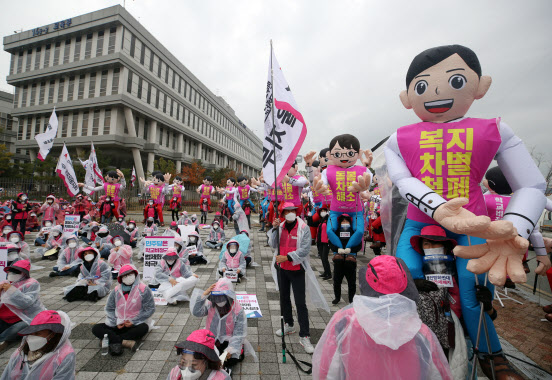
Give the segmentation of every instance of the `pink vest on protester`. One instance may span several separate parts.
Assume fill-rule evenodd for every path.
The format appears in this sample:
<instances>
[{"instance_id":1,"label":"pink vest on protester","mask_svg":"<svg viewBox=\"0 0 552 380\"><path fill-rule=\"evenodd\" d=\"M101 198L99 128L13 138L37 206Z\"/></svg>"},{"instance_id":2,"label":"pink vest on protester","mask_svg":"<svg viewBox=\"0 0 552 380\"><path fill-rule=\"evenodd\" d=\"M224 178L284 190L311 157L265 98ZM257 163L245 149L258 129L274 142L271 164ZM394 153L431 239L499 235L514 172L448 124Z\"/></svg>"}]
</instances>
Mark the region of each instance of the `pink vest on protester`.
<instances>
[{"instance_id":1,"label":"pink vest on protester","mask_svg":"<svg viewBox=\"0 0 552 380\"><path fill-rule=\"evenodd\" d=\"M180 259L177 259L175 263L172 268L170 270L165 260L161 260L160 265L164 272L168 271L169 273L173 278L177 278L182 277L181 270L181 266L182 264Z\"/></svg>"},{"instance_id":2,"label":"pink vest on protester","mask_svg":"<svg viewBox=\"0 0 552 380\"><path fill-rule=\"evenodd\" d=\"M496 194L485 194L484 197L488 215L492 221L501 220L508 205L511 198L510 196L504 196Z\"/></svg>"},{"instance_id":3,"label":"pink vest on protester","mask_svg":"<svg viewBox=\"0 0 552 380\"><path fill-rule=\"evenodd\" d=\"M127 298L125 298L122 287L119 283L114 290L117 296L116 307L115 311L117 320L131 321L137 317L141 309L142 305L141 300L141 292L145 292L146 286L144 283L140 282L138 285L133 287L129 293Z\"/></svg>"},{"instance_id":4,"label":"pink vest on protester","mask_svg":"<svg viewBox=\"0 0 552 380\"><path fill-rule=\"evenodd\" d=\"M357 181L358 176L363 175L368 169L363 166L353 166L345 169L335 165L329 165L326 170L327 179L332 193L332 197L330 209L331 211L340 212L358 212L363 210L363 205L358 193L349 192L347 189L353 182Z\"/></svg>"},{"instance_id":5,"label":"pink vest on protester","mask_svg":"<svg viewBox=\"0 0 552 380\"><path fill-rule=\"evenodd\" d=\"M239 199L242 200L247 200L249 199L249 195L250 187L251 186L247 185L243 187L242 186L238 186L238 191Z\"/></svg>"},{"instance_id":6,"label":"pink vest on protester","mask_svg":"<svg viewBox=\"0 0 552 380\"><path fill-rule=\"evenodd\" d=\"M70 354L74 352L73 348L68 339L62 346L58 351L54 354L43 362L38 365L41 367L40 372L40 379L52 379L55 371L62 363L66 357ZM24 355L19 348L12 354L12 358L15 354L18 356L14 366L10 374L10 379L15 380L20 380L23 366L23 362Z\"/></svg>"},{"instance_id":7,"label":"pink vest on protester","mask_svg":"<svg viewBox=\"0 0 552 380\"><path fill-rule=\"evenodd\" d=\"M449 200L460 197L469 198L469 203L463 207L477 215L486 215L487 212L484 199L479 185L486 171L500 147L501 139L498 126L501 119L485 119L467 118L456 122L442 123L422 122L402 127L397 130L397 139L400 152L412 175L445 199ZM409 203L407 215L408 219L426 223L435 224L434 220Z\"/></svg>"},{"instance_id":8,"label":"pink vest on protester","mask_svg":"<svg viewBox=\"0 0 552 380\"><path fill-rule=\"evenodd\" d=\"M229 312L233 314L226 317L226 336L232 336L234 328L236 318L238 314L241 310L241 306L238 302L234 300L232 310ZM215 314L215 309L214 304L210 309L209 307L206 323L206 329L210 330L211 323Z\"/></svg>"},{"instance_id":9,"label":"pink vest on protester","mask_svg":"<svg viewBox=\"0 0 552 380\"><path fill-rule=\"evenodd\" d=\"M229 253L227 249L224 254L225 254L226 262L226 267L230 269L239 269L240 259L242 255L242 252L238 250L238 252L232 257Z\"/></svg>"},{"instance_id":10,"label":"pink vest on protester","mask_svg":"<svg viewBox=\"0 0 552 380\"><path fill-rule=\"evenodd\" d=\"M284 200L287 202L291 202L294 206L298 206L301 205L301 196L302 190L303 188L298 186L294 186L289 183L282 183L282 187L284 192ZM298 179L302 177L298 175L297 175L291 178Z\"/></svg>"},{"instance_id":11,"label":"pink vest on protester","mask_svg":"<svg viewBox=\"0 0 552 380\"><path fill-rule=\"evenodd\" d=\"M119 183L113 184L105 182L103 186L105 195L111 197L111 198L114 202L118 202L120 199L118 195L120 190L121 185Z\"/></svg>"}]
</instances>

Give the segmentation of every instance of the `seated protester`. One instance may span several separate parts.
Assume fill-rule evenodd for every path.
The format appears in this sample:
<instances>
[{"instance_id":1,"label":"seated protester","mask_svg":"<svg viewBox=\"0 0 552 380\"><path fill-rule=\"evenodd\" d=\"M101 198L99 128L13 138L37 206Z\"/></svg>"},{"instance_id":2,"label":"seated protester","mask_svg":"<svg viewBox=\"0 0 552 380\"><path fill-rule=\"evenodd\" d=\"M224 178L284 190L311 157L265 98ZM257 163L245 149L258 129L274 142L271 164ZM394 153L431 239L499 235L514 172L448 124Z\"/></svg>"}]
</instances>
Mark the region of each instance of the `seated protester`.
<instances>
[{"instance_id":1,"label":"seated protester","mask_svg":"<svg viewBox=\"0 0 552 380\"><path fill-rule=\"evenodd\" d=\"M142 238L139 243L139 252L138 257L139 259L143 259L144 252L145 246L145 241L144 237L149 236L156 236L157 234L158 228L154 221L152 217L149 217L146 221L142 234L141 233Z\"/></svg>"},{"instance_id":2,"label":"seated protester","mask_svg":"<svg viewBox=\"0 0 552 380\"><path fill-rule=\"evenodd\" d=\"M34 245L37 246L41 246L46 243L48 239L50 230L51 230L53 224L52 220L44 219L42 221L40 230L36 237Z\"/></svg>"},{"instance_id":3,"label":"seated protester","mask_svg":"<svg viewBox=\"0 0 552 380\"><path fill-rule=\"evenodd\" d=\"M178 301L188 301L189 297L186 292L189 289L193 288L197 282L198 276L192 273L190 268L178 255L175 248L168 248L162 259L155 269L155 279L154 283L160 283L158 291L162 293L167 302L172 305L176 305Z\"/></svg>"},{"instance_id":4,"label":"seated protester","mask_svg":"<svg viewBox=\"0 0 552 380\"><path fill-rule=\"evenodd\" d=\"M334 271L333 285L334 291L334 299L331 303L335 305L341 301L341 285L344 277L346 277L348 285L348 295L349 303L352 303L356 290L356 258L357 252L362 248L362 243L357 246L350 248L339 248L329 242L330 249L333 253ZM352 225L352 218L347 214L342 214L337 218L338 226L336 233L341 241L343 246L346 246L353 232Z\"/></svg>"},{"instance_id":5,"label":"seated protester","mask_svg":"<svg viewBox=\"0 0 552 380\"><path fill-rule=\"evenodd\" d=\"M336 312L331 319L317 345L313 355L313 376L314 380L331 379L365 379L367 375L375 379L452 379L452 374L445 356L434 334L419 318L416 307L418 293L406 264L400 259L387 255L374 257L367 265L359 270L360 295L355 296L352 304Z\"/></svg>"},{"instance_id":6,"label":"seated protester","mask_svg":"<svg viewBox=\"0 0 552 380\"><path fill-rule=\"evenodd\" d=\"M124 239L119 235L117 235L112 238L113 247L110 251L110 254L108 258L108 263L113 266L113 270L112 275L113 279L117 279L118 273L121 267L125 265L132 265L132 250L131 246L124 244Z\"/></svg>"},{"instance_id":7,"label":"seated protester","mask_svg":"<svg viewBox=\"0 0 552 380\"><path fill-rule=\"evenodd\" d=\"M3 269L7 274L7 281L0 282L0 352L7 348L8 342L18 340L18 334L23 328L28 327L34 317L39 313L45 309L40 299L40 283L35 279L30 277L30 269L31 265L28 260L19 260Z\"/></svg>"},{"instance_id":8,"label":"seated protester","mask_svg":"<svg viewBox=\"0 0 552 380\"><path fill-rule=\"evenodd\" d=\"M180 231L176 222L177 221L172 221L169 228L165 229L165 230L162 236L180 236Z\"/></svg>"},{"instance_id":9,"label":"seated protester","mask_svg":"<svg viewBox=\"0 0 552 380\"><path fill-rule=\"evenodd\" d=\"M181 215L180 219L178 219L177 224L179 225L183 225L188 224L185 222L190 220L189 219L187 211L182 211L180 215Z\"/></svg>"},{"instance_id":10,"label":"seated protester","mask_svg":"<svg viewBox=\"0 0 552 380\"><path fill-rule=\"evenodd\" d=\"M177 353L180 357L179 364L172 368L166 380L202 379L209 380L229 380L232 378L222 369L222 364L215 348L215 338L209 330L205 329L193 331L185 341L176 344Z\"/></svg>"},{"instance_id":11,"label":"seated protester","mask_svg":"<svg viewBox=\"0 0 552 380\"><path fill-rule=\"evenodd\" d=\"M199 233L199 228L200 222L197 218L197 215L195 214L193 214L190 219L190 224L195 226L196 231Z\"/></svg>"},{"instance_id":12,"label":"seated protester","mask_svg":"<svg viewBox=\"0 0 552 380\"><path fill-rule=\"evenodd\" d=\"M221 230L222 229L224 229L224 223L228 223L229 221L229 220L225 215L221 215L221 213L217 211L215 214L214 218L214 222L215 221L219 222Z\"/></svg>"},{"instance_id":13,"label":"seated protester","mask_svg":"<svg viewBox=\"0 0 552 380\"><path fill-rule=\"evenodd\" d=\"M214 220L211 225L211 227L208 238L205 244L208 248L215 249L220 249L224 243L226 237L225 236L224 230L220 227L220 223L218 221Z\"/></svg>"},{"instance_id":14,"label":"seated protester","mask_svg":"<svg viewBox=\"0 0 552 380\"><path fill-rule=\"evenodd\" d=\"M46 252L55 248L57 249L58 253L65 248L65 244L64 239L62 235L63 231L63 227L60 225L56 225L49 231L48 239L45 244L35 250L38 255L42 256L42 259L49 259L47 258L53 259L57 257L57 255L52 255L47 257L43 256Z\"/></svg>"},{"instance_id":15,"label":"seated protester","mask_svg":"<svg viewBox=\"0 0 552 380\"><path fill-rule=\"evenodd\" d=\"M30 260L30 248L28 244L24 241L24 234L18 231L12 231L7 234L7 238L10 244L12 244L20 248L19 256L23 259L26 260Z\"/></svg>"},{"instance_id":16,"label":"seated protester","mask_svg":"<svg viewBox=\"0 0 552 380\"><path fill-rule=\"evenodd\" d=\"M5 246L9 241L7 237L8 234L13 231L13 228L11 224L7 224L3 226L0 235L0 246Z\"/></svg>"},{"instance_id":17,"label":"seated protester","mask_svg":"<svg viewBox=\"0 0 552 380\"><path fill-rule=\"evenodd\" d=\"M187 244L187 240L185 241L182 239L180 235L179 236L175 236L174 243L174 247L178 255L181 260L185 255L184 261L185 261L188 266L189 264L188 258L185 254L186 249L185 248Z\"/></svg>"},{"instance_id":18,"label":"seated protester","mask_svg":"<svg viewBox=\"0 0 552 380\"><path fill-rule=\"evenodd\" d=\"M117 219L116 223L120 225L124 228L126 228L127 224L126 223L123 215L120 215Z\"/></svg>"},{"instance_id":19,"label":"seated protester","mask_svg":"<svg viewBox=\"0 0 552 380\"><path fill-rule=\"evenodd\" d=\"M30 212L29 217L27 220L26 227L26 231L35 232L39 231L40 229L40 223L39 225L37 214L34 212Z\"/></svg>"},{"instance_id":20,"label":"seated protester","mask_svg":"<svg viewBox=\"0 0 552 380\"><path fill-rule=\"evenodd\" d=\"M225 271L232 271L237 272L238 276L238 283L242 277L245 276L246 264L244 255L239 248L239 244L236 240L232 239L225 245L227 249L222 258L219 262L219 274L223 277L225 277Z\"/></svg>"},{"instance_id":21,"label":"seated protester","mask_svg":"<svg viewBox=\"0 0 552 380\"><path fill-rule=\"evenodd\" d=\"M81 221L79 225L78 236L82 238L83 236L87 236L87 234L90 228L90 217L89 215L85 215L83 219L81 219Z\"/></svg>"},{"instance_id":22,"label":"seated protester","mask_svg":"<svg viewBox=\"0 0 552 380\"><path fill-rule=\"evenodd\" d=\"M212 285L203 293L198 289L194 290L190 304L191 314L196 317L207 317L206 322L206 329L210 330L215 337L215 344L220 354L226 353L225 367L231 367L243 360L244 354L253 356L256 361L256 357L254 351L250 343L246 340L247 332L247 319L244 311L240 305L236 300L236 296L231 281L225 278L222 278Z\"/></svg>"},{"instance_id":23,"label":"seated protester","mask_svg":"<svg viewBox=\"0 0 552 380\"><path fill-rule=\"evenodd\" d=\"M105 307L106 319L105 323L98 323L92 329L92 333L101 341L107 333L109 341L109 353L114 356L122 355L124 346L134 352L139 348L141 338L147 334L152 324L151 318L155 311L155 305L152 291L147 285L140 280L138 270L132 265L124 265L120 270L117 278L118 284L110 294Z\"/></svg>"},{"instance_id":24,"label":"seated protester","mask_svg":"<svg viewBox=\"0 0 552 380\"><path fill-rule=\"evenodd\" d=\"M24 336L20 346L12 354L0 380L68 380L75 379L76 356L69 339L71 331L71 322L67 314L62 311L45 310L36 315L28 327L21 330L19 334Z\"/></svg>"},{"instance_id":25,"label":"seated protester","mask_svg":"<svg viewBox=\"0 0 552 380\"><path fill-rule=\"evenodd\" d=\"M78 278L75 285L64 288L64 298L69 302L80 300L88 300L94 302L103 297L109 292L111 284L111 271L109 265L102 260L97 249L93 247L83 247L78 252L78 257L83 260Z\"/></svg>"},{"instance_id":26,"label":"seated protester","mask_svg":"<svg viewBox=\"0 0 552 380\"><path fill-rule=\"evenodd\" d=\"M12 221L12 216L10 213L6 214L5 214L3 219L0 224L0 229L2 229L2 233L0 235L0 239L3 238L5 238L5 234L7 234L3 232L4 227L9 225L11 228L10 232L11 231L13 230Z\"/></svg>"},{"instance_id":27,"label":"seated protester","mask_svg":"<svg viewBox=\"0 0 552 380\"><path fill-rule=\"evenodd\" d=\"M99 228L99 229L96 235L96 239L94 241L94 246L99 250L100 254L103 259L107 259L113 247L112 238L109 234L107 227L103 226Z\"/></svg>"},{"instance_id":28,"label":"seated protester","mask_svg":"<svg viewBox=\"0 0 552 380\"><path fill-rule=\"evenodd\" d=\"M188 235L188 243L187 247L188 259L190 261L190 265L205 264L209 263L203 254L203 243L197 231L194 231ZM190 252L195 246L195 252L191 253Z\"/></svg>"},{"instance_id":29,"label":"seated protester","mask_svg":"<svg viewBox=\"0 0 552 380\"><path fill-rule=\"evenodd\" d=\"M82 264L82 260L78 257L77 253L79 249L77 237L72 234L65 237L65 243L66 247L58 256L57 264L53 268L53 272L50 273L49 277L64 276L78 276L80 269L80 265Z\"/></svg>"},{"instance_id":30,"label":"seated protester","mask_svg":"<svg viewBox=\"0 0 552 380\"><path fill-rule=\"evenodd\" d=\"M138 230L136 227L136 223L134 220L130 220L128 224L125 228L125 232L130 236L130 243L129 245L133 248L137 247L138 239Z\"/></svg>"},{"instance_id":31,"label":"seated protester","mask_svg":"<svg viewBox=\"0 0 552 380\"><path fill-rule=\"evenodd\" d=\"M95 241L97 237L97 233L99 232L100 226L97 222L94 221L90 223L88 228L83 229L83 233L86 235L81 236L81 240L87 244L92 245Z\"/></svg>"},{"instance_id":32,"label":"seated protester","mask_svg":"<svg viewBox=\"0 0 552 380\"><path fill-rule=\"evenodd\" d=\"M19 260L23 260L25 259L20 256L20 248L15 245L11 244L6 245L7 251L7 264L8 266ZM28 260L28 257L27 259L24 260Z\"/></svg>"}]
</instances>

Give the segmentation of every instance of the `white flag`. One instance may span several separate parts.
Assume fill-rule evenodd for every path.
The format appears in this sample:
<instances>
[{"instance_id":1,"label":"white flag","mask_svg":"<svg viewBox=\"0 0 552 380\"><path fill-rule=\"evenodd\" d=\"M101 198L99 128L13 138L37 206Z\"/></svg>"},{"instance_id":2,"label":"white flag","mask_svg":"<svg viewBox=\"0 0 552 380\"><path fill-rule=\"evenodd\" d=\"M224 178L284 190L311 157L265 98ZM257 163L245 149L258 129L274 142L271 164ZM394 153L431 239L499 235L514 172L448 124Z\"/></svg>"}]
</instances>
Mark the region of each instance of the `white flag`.
<instances>
[{"instance_id":1,"label":"white flag","mask_svg":"<svg viewBox=\"0 0 552 380\"><path fill-rule=\"evenodd\" d=\"M39 146L39 152L37 156L41 161L44 161L49 153L53 145L54 140L57 134L58 126L58 120L54 109L50 118L45 132L35 136L35 140L36 140Z\"/></svg>"},{"instance_id":2,"label":"white flag","mask_svg":"<svg viewBox=\"0 0 552 380\"><path fill-rule=\"evenodd\" d=\"M72 163L72 162L65 144L64 145L62 151L57 164L56 171L58 175L63 181L65 185L70 196L72 197L79 193L79 189L77 180Z\"/></svg>"},{"instance_id":3,"label":"white flag","mask_svg":"<svg viewBox=\"0 0 552 380\"><path fill-rule=\"evenodd\" d=\"M89 158L89 160L92 166L92 170L94 175L94 181L97 183L95 184L99 184L103 185L104 181L98 162L95 150L93 143L91 143L91 150Z\"/></svg>"},{"instance_id":4,"label":"white flag","mask_svg":"<svg viewBox=\"0 0 552 380\"><path fill-rule=\"evenodd\" d=\"M83 161L79 159L82 165L85 170L85 178L84 182L87 186L91 187L95 187L95 185L94 178L95 178L94 174L90 160ZM87 194L91 194L93 190L90 190L85 187L83 187L83 191Z\"/></svg>"},{"instance_id":5,"label":"white flag","mask_svg":"<svg viewBox=\"0 0 552 380\"><path fill-rule=\"evenodd\" d=\"M273 50L271 47L271 56L268 73L268 78L266 91L265 114L264 126L265 130L263 144L263 176L266 183L273 187L275 182L280 183L293 164L306 137L307 129L302 115L299 111L294 98L276 58ZM274 130L272 122L272 105L274 98ZM274 171L274 164L276 168L276 179ZM272 84L272 76L274 81Z\"/></svg>"},{"instance_id":6,"label":"white flag","mask_svg":"<svg viewBox=\"0 0 552 380\"><path fill-rule=\"evenodd\" d=\"M131 176L131 186L134 187L135 185L134 186L136 179L136 175L135 168L133 165L133 168Z\"/></svg>"}]
</instances>

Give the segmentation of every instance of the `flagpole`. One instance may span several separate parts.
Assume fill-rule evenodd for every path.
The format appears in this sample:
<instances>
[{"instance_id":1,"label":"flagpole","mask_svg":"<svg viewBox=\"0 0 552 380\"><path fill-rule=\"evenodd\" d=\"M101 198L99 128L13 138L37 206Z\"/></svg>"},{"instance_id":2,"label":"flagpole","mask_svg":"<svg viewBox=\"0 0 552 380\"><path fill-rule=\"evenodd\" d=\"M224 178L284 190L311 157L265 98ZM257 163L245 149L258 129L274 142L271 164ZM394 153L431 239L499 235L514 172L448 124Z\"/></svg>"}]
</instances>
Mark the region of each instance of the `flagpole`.
<instances>
[{"instance_id":1,"label":"flagpole","mask_svg":"<svg viewBox=\"0 0 552 380\"><path fill-rule=\"evenodd\" d=\"M273 54L273 49L272 40L270 40L270 60L271 80L272 102L271 100L272 124L272 143L274 163L274 191L275 203L274 210L276 219L279 219L279 214L278 210L279 206L277 188L278 190L276 162L277 163L275 151L275 138L274 103L274 87L273 64L272 60ZM282 362L286 364L286 347L285 338L284 321L281 294L280 292L280 305L282 341ZM276 240L278 252L278 257L280 254L280 245L279 226L276 230ZM278 266L278 287L281 283L281 266Z\"/></svg>"}]
</instances>

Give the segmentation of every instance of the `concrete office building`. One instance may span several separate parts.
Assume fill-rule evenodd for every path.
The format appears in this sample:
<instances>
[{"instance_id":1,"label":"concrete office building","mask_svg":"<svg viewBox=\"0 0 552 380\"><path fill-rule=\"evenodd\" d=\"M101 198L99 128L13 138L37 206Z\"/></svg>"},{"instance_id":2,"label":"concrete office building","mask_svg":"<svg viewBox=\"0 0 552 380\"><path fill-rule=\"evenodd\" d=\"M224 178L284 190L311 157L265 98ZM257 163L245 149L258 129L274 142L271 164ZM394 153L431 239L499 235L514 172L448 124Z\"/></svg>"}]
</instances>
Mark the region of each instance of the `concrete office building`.
<instances>
[{"instance_id":1,"label":"concrete office building","mask_svg":"<svg viewBox=\"0 0 552 380\"><path fill-rule=\"evenodd\" d=\"M19 118L16 147L34 159L38 148L33 136L44 131L54 105L59 119L58 135L54 145L58 152L64 141L69 148L88 149L92 140L96 148L109 153L118 167L136 167L138 177L154 170L154 160L162 157L175 161L177 173L183 165L199 158L207 168L229 167L239 173L255 176L259 174L262 157L262 142L241 122L232 109L222 98L215 95L207 88L133 17L122 7L118 5L112 7L4 37L4 50L11 54L11 64L7 82L15 87L13 116Z\"/></svg>"},{"instance_id":2,"label":"concrete office building","mask_svg":"<svg viewBox=\"0 0 552 380\"><path fill-rule=\"evenodd\" d=\"M11 94L0 90L0 143L6 146L8 152L14 154L12 157L12 161L16 161L20 162L25 161L25 156L21 153L21 149L16 149L15 142L16 144L17 130L17 119L14 120L12 115L13 111L13 104L14 96Z\"/></svg>"}]
</instances>

